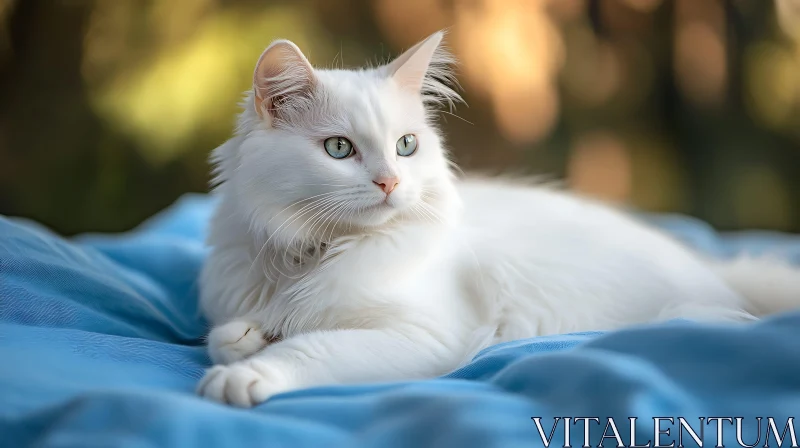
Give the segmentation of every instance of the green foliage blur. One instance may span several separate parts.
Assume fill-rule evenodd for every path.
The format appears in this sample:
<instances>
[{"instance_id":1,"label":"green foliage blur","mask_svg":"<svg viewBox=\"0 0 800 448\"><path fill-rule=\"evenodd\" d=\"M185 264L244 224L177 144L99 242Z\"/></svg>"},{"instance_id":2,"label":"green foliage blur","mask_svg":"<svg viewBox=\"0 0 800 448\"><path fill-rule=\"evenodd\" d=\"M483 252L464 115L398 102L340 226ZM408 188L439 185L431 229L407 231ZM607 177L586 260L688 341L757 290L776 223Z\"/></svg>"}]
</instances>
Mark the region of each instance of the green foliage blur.
<instances>
[{"instance_id":1,"label":"green foliage blur","mask_svg":"<svg viewBox=\"0 0 800 448\"><path fill-rule=\"evenodd\" d=\"M800 13L797 0L387 0L0 0L0 214L32 218L63 234L130 229L186 192L206 192L209 179L208 153L231 135L242 92L249 88L256 59L273 38L294 40L318 67L354 67L386 60L439 28L449 28L449 46L463 63L459 70L467 105L440 117L457 161L465 171L544 174L563 179L580 193L650 211L690 213L723 230L757 228L800 232Z\"/></svg>"}]
</instances>

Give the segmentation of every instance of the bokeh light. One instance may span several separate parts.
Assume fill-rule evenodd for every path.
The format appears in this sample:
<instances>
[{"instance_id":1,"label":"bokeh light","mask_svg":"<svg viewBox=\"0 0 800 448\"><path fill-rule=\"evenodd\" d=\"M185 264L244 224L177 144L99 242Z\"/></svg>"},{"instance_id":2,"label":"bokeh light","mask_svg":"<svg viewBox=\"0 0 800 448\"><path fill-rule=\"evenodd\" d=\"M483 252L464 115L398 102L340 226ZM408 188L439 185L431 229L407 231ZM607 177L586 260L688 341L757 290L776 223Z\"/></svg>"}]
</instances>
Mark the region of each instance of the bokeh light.
<instances>
[{"instance_id":1,"label":"bokeh light","mask_svg":"<svg viewBox=\"0 0 800 448\"><path fill-rule=\"evenodd\" d=\"M722 0L675 0L676 21L675 30L675 67L677 80L683 94L691 101L699 105L718 105L726 94L728 72L725 35L726 31Z\"/></svg>"},{"instance_id":2,"label":"bokeh light","mask_svg":"<svg viewBox=\"0 0 800 448\"><path fill-rule=\"evenodd\" d=\"M568 177L570 184L577 192L615 203L626 203L630 200L632 185L632 164L628 148L619 138L612 134L599 132L579 138L572 150L568 167Z\"/></svg>"}]
</instances>

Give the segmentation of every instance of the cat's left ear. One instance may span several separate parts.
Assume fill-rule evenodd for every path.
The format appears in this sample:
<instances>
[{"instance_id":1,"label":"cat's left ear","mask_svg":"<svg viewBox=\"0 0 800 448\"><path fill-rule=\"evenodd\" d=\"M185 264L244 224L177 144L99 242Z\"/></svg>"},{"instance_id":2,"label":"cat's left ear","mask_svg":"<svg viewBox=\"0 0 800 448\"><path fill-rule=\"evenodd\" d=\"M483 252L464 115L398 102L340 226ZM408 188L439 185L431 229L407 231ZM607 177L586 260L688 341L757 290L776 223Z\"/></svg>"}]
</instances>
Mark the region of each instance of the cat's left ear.
<instances>
[{"instance_id":1,"label":"cat's left ear","mask_svg":"<svg viewBox=\"0 0 800 448\"><path fill-rule=\"evenodd\" d=\"M402 87L415 92L421 92L423 88L423 84L429 69L436 55L444 36L444 31L439 31L420 42L402 54L385 67L389 76Z\"/></svg>"}]
</instances>

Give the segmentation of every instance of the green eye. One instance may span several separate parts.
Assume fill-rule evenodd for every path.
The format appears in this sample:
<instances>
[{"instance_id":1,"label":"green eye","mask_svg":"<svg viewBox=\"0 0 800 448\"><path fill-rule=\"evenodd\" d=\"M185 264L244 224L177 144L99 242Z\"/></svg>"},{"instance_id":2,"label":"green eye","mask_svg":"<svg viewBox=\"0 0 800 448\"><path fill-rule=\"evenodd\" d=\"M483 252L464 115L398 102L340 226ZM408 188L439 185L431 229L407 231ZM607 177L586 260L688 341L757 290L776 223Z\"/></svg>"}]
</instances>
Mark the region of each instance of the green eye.
<instances>
[{"instance_id":1,"label":"green eye","mask_svg":"<svg viewBox=\"0 0 800 448\"><path fill-rule=\"evenodd\" d=\"M404 157L412 155L416 151L417 147L417 141L416 137L412 134L407 134L402 137L398 140L396 144L397 154Z\"/></svg>"},{"instance_id":2,"label":"green eye","mask_svg":"<svg viewBox=\"0 0 800 448\"><path fill-rule=\"evenodd\" d=\"M347 139L343 137L330 137L324 141L324 146L327 153L332 157L336 159L345 159L353 153L353 147L351 142Z\"/></svg>"}]
</instances>

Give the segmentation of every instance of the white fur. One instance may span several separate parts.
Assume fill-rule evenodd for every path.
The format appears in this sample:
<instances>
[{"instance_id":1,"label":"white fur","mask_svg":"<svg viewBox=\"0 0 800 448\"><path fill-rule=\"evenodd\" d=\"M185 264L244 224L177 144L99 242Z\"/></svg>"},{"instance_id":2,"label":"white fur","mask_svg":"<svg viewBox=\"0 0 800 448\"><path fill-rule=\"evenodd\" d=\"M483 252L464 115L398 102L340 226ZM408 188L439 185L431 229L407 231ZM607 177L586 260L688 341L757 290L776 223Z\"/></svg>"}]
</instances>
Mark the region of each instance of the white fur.
<instances>
[{"instance_id":1,"label":"white fur","mask_svg":"<svg viewBox=\"0 0 800 448\"><path fill-rule=\"evenodd\" d=\"M284 391L318 385L434 377L454 369L488 344L537 335L618 328L628 325L678 317L713 320L751 320L754 308L705 262L672 239L605 206L554 189L501 180L456 180L434 124L430 106L454 101L458 96L443 83L450 78L441 65L450 60L440 47L441 33L437 33L387 66L361 71L313 70L296 47L280 41L267 49L257 68L253 94L248 95L237 134L213 153L220 204L212 221L208 240L213 249L201 276L201 305L215 329L210 334L210 353L217 363L200 383L199 393L212 399L248 407ZM345 160L327 156L322 142L330 136L345 136L353 142L358 154ZM395 141L409 132L417 136L420 148L410 157L396 156ZM399 186L388 197L371 181L382 176L400 177ZM779 292L788 299L800 293L796 272L785 270L787 290ZM755 296L778 288L751 289L747 274L736 274L735 286ZM262 349L264 339L281 338ZM268 54L279 47L282 57ZM268 96L280 90L280 99Z\"/></svg>"},{"instance_id":2,"label":"white fur","mask_svg":"<svg viewBox=\"0 0 800 448\"><path fill-rule=\"evenodd\" d=\"M784 312L800 308L800 271L794 266L787 264L786 260L771 254L755 257L746 255L737 257L731 260L706 260L710 267L732 287L743 296L747 298L749 303L748 310L759 316Z\"/></svg>"},{"instance_id":3,"label":"white fur","mask_svg":"<svg viewBox=\"0 0 800 448\"><path fill-rule=\"evenodd\" d=\"M235 320L225 324L214 327L208 336L207 344L210 358L216 364L229 364L243 360L267 346L267 338L261 329L260 323Z\"/></svg>"}]
</instances>

